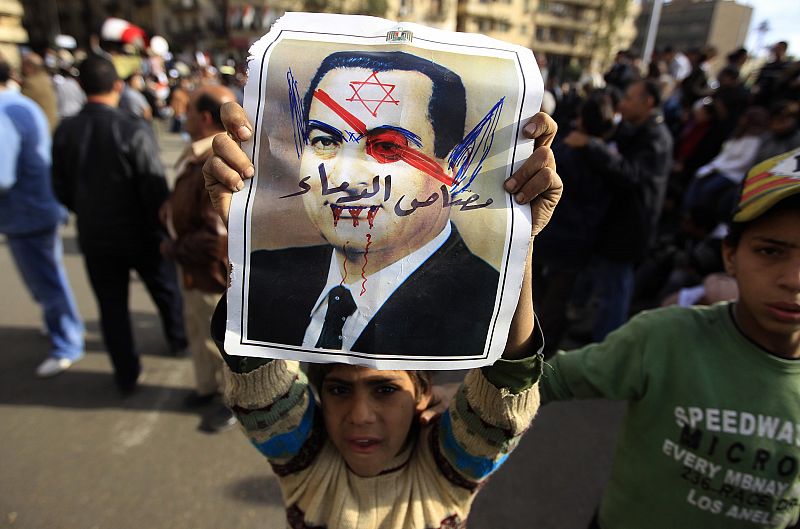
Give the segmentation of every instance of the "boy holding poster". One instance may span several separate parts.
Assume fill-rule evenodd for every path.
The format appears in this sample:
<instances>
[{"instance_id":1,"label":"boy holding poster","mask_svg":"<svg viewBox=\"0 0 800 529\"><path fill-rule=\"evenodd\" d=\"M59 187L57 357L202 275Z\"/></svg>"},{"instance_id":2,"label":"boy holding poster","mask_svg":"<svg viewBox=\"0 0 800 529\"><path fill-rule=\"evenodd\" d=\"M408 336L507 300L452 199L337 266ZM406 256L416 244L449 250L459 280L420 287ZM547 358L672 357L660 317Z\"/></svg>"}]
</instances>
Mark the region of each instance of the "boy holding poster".
<instances>
[{"instance_id":1,"label":"boy holding poster","mask_svg":"<svg viewBox=\"0 0 800 529\"><path fill-rule=\"evenodd\" d=\"M423 371L384 371L339 364L313 365L307 378L296 362L224 355L230 369L226 375L226 397L254 445L268 458L281 484L290 528L464 528L471 503L482 482L507 459L538 409L538 378L541 371L542 335L534 324L531 285L531 256L529 252L523 282L502 359L491 366L470 371L446 413L424 426L419 419L432 402L431 381ZM518 203L531 204L533 236L546 225L562 191L550 148L556 129L554 121L539 113L524 127L524 136L537 140L533 154L504 185ZM215 137L214 156L203 169L212 202L227 223L232 192L244 188L242 178L252 176L254 167L235 141L222 135ZM230 135L240 140L250 139L252 129L241 107L230 103L223 107L223 120ZM212 323L212 334L220 345L225 325L225 307L221 304ZM309 386L309 377L320 397L317 404Z\"/></svg>"},{"instance_id":2,"label":"boy holding poster","mask_svg":"<svg viewBox=\"0 0 800 529\"><path fill-rule=\"evenodd\" d=\"M543 336L533 321L530 240L547 222L562 192L550 146L556 124L538 110L543 84L530 50L482 37L405 25L374 18L298 13L286 14L253 48L246 99L247 114L237 104L222 107L227 132L245 144L249 158L229 136L217 135L214 141L215 156L205 166L207 188L218 211L229 226L231 279L225 302L212 319L212 333L230 369L226 372L226 399L253 443L268 459L281 484L289 528L402 529L463 528L479 485L507 459L538 409ZM446 412L429 421L434 403L430 374L412 369L472 369ZM305 375L297 360L313 362ZM231 204L231 192L248 187Z\"/></svg>"}]
</instances>

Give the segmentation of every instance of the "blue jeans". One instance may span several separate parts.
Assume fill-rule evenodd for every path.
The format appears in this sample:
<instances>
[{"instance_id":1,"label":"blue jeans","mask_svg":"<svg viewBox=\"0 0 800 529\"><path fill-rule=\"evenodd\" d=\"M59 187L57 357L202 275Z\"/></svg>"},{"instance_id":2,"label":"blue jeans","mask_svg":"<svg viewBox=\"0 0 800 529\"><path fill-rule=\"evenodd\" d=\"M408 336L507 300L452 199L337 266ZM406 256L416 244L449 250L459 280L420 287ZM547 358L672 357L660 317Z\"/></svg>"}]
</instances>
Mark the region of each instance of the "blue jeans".
<instances>
[{"instance_id":1,"label":"blue jeans","mask_svg":"<svg viewBox=\"0 0 800 529\"><path fill-rule=\"evenodd\" d=\"M612 261L597 257L592 264L596 290L599 303L592 333L594 342L603 341L607 335L627 321L634 285L634 272L632 263Z\"/></svg>"},{"instance_id":2,"label":"blue jeans","mask_svg":"<svg viewBox=\"0 0 800 529\"><path fill-rule=\"evenodd\" d=\"M51 340L52 348L51 357L76 360L84 354L83 324L70 288L62 258L62 243L56 226L50 231L29 236L7 237L8 244L19 272L35 300L42 305L45 323Z\"/></svg>"}]
</instances>

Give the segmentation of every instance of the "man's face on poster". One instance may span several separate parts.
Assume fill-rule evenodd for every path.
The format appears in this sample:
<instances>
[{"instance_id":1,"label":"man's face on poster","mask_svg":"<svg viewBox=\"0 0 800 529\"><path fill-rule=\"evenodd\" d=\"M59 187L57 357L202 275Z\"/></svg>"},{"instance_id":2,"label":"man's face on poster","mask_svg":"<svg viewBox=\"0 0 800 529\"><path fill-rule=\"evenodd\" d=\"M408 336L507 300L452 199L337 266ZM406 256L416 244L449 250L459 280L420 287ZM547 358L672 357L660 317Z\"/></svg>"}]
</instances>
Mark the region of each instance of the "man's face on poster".
<instances>
[{"instance_id":1,"label":"man's face on poster","mask_svg":"<svg viewBox=\"0 0 800 529\"><path fill-rule=\"evenodd\" d=\"M428 107L432 91L432 80L420 72L392 70L376 73L364 68L343 68L329 71L321 80L309 109L308 140L302 155L300 178L311 176L306 182L312 187L303 197L304 206L311 221L331 245L348 252L363 253L369 241L369 252L383 252L394 261L407 255L439 234L449 220L449 209L442 207L441 198L404 216L397 216L395 209L398 199L405 210L411 209L412 199L422 202L441 192L447 162L434 155L434 131L428 116ZM381 83L391 94L382 103L361 100L382 98L386 93L384 88L375 84L360 84L366 81ZM328 195L323 195L322 178L327 180ZM385 179L390 175L390 197ZM320 163L324 169L324 177L320 175ZM345 190L329 192L343 186ZM339 201L347 195L348 201Z\"/></svg>"}]
</instances>

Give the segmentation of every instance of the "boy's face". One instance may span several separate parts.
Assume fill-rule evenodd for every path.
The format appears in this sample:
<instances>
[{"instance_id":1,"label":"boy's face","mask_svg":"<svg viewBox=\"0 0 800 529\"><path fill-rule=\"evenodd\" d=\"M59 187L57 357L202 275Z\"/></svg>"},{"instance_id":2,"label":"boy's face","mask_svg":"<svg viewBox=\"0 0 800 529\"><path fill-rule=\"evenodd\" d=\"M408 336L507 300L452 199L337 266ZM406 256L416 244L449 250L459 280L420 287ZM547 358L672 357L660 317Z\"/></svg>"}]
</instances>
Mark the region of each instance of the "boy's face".
<instances>
[{"instance_id":1,"label":"boy's face","mask_svg":"<svg viewBox=\"0 0 800 529\"><path fill-rule=\"evenodd\" d=\"M650 114L653 107L651 102L652 98L649 97L642 82L634 82L626 90L618 104L617 109L623 120L636 125L646 120Z\"/></svg>"},{"instance_id":2,"label":"boy's face","mask_svg":"<svg viewBox=\"0 0 800 529\"><path fill-rule=\"evenodd\" d=\"M784 210L755 221L744 232L739 243L735 248L724 246L723 255L727 272L736 279L740 293L737 309L737 317L743 330L751 339L777 353L795 357L800 356L800 229L800 212L793 210Z\"/></svg>"},{"instance_id":3,"label":"boy's face","mask_svg":"<svg viewBox=\"0 0 800 529\"><path fill-rule=\"evenodd\" d=\"M413 422L430 403L430 392L418 397L411 377L404 371L381 371L355 366L338 366L330 371L323 380L321 391L322 410L328 435L352 471L362 477L374 476L385 470L390 461L403 449Z\"/></svg>"}]
</instances>

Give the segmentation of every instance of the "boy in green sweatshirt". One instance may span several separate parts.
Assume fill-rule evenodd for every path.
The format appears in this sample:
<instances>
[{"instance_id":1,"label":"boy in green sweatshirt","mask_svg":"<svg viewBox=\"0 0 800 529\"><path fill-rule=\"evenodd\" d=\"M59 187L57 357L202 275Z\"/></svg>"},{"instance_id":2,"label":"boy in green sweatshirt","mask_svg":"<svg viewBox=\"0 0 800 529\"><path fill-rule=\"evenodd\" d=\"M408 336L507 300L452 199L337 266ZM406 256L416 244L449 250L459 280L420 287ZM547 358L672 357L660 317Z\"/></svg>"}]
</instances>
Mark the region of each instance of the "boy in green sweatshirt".
<instances>
[{"instance_id":1,"label":"boy in green sweatshirt","mask_svg":"<svg viewBox=\"0 0 800 529\"><path fill-rule=\"evenodd\" d=\"M604 529L715 528L785 528L797 523L800 500L800 237L800 148L757 165L747 174L723 253L726 270L738 282L739 301L706 307L669 308L641 313L602 342L556 355L546 367L540 383L543 401L601 397L629 402L618 437L612 475L592 526Z\"/></svg>"}]
</instances>

